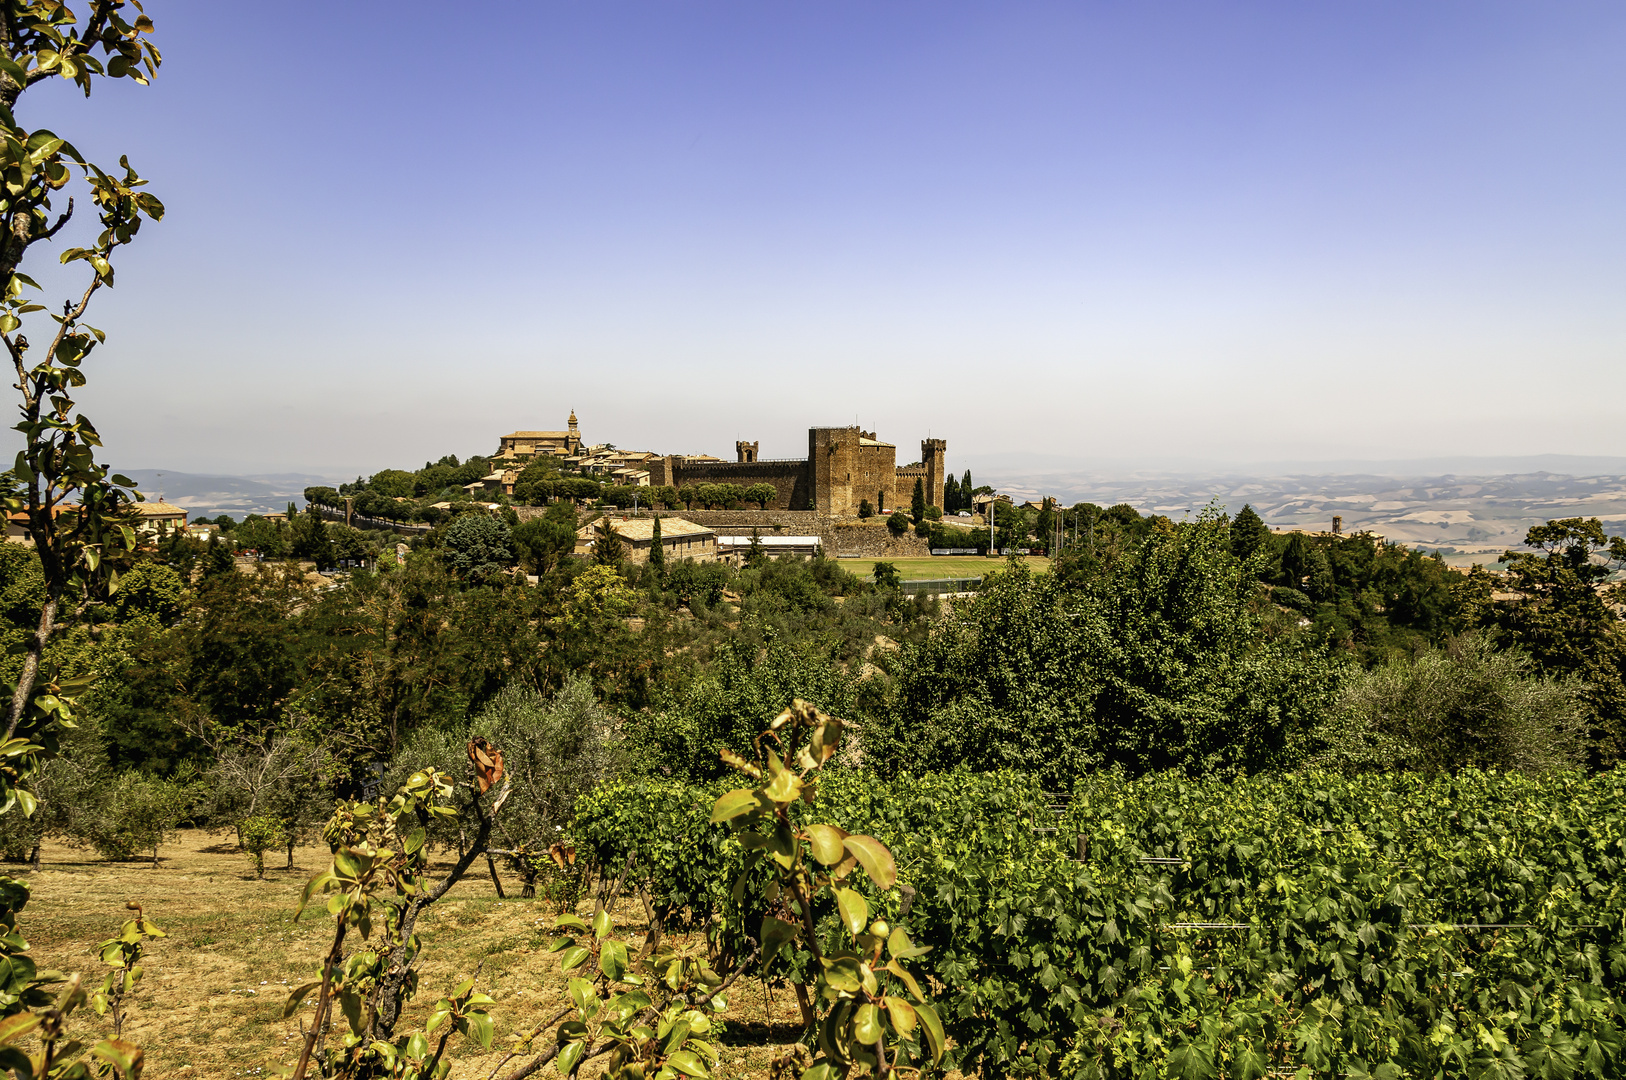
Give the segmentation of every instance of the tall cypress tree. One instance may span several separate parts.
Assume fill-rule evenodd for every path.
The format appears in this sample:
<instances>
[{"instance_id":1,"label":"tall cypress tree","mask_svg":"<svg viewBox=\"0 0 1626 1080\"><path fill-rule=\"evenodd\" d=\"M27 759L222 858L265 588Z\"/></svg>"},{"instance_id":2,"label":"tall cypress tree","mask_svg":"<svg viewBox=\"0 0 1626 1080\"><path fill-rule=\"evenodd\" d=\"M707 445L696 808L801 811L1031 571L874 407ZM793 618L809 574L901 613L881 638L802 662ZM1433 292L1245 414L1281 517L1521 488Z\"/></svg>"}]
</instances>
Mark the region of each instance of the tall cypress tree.
<instances>
[{"instance_id":1,"label":"tall cypress tree","mask_svg":"<svg viewBox=\"0 0 1626 1080\"><path fill-rule=\"evenodd\" d=\"M950 474L946 479L944 489L944 513L954 513L961 509L960 500L960 488L958 479Z\"/></svg>"},{"instance_id":2,"label":"tall cypress tree","mask_svg":"<svg viewBox=\"0 0 1626 1080\"><path fill-rule=\"evenodd\" d=\"M604 515L601 519L594 535L593 553L595 562L600 565L618 566L623 556L623 544L608 515Z\"/></svg>"},{"instance_id":3,"label":"tall cypress tree","mask_svg":"<svg viewBox=\"0 0 1626 1080\"><path fill-rule=\"evenodd\" d=\"M968 468L964 474L961 483L962 498L964 502L963 508L967 509L971 508L971 500L974 493L974 489L971 472Z\"/></svg>"},{"instance_id":4,"label":"tall cypress tree","mask_svg":"<svg viewBox=\"0 0 1626 1080\"><path fill-rule=\"evenodd\" d=\"M206 548L203 564L203 572L207 576L230 572L234 566L232 550L221 543L219 531L211 532Z\"/></svg>"},{"instance_id":5,"label":"tall cypress tree","mask_svg":"<svg viewBox=\"0 0 1626 1080\"><path fill-rule=\"evenodd\" d=\"M664 573L665 567L665 559L662 540L660 516L656 515L653 520L652 526L651 547L649 562L659 573Z\"/></svg>"},{"instance_id":6,"label":"tall cypress tree","mask_svg":"<svg viewBox=\"0 0 1626 1080\"><path fill-rule=\"evenodd\" d=\"M1238 559L1245 560L1254 554L1270 537L1270 530L1248 503L1237 515L1230 527L1231 545L1233 553Z\"/></svg>"},{"instance_id":7,"label":"tall cypress tree","mask_svg":"<svg viewBox=\"0 0 1626 1080\"><path fill-rule=\"evenodd\" d=\"M916 477L911 502L911 516L914 524L919 525L925 520L926 502L922 478Z\"/></svg>"}]
</instances>

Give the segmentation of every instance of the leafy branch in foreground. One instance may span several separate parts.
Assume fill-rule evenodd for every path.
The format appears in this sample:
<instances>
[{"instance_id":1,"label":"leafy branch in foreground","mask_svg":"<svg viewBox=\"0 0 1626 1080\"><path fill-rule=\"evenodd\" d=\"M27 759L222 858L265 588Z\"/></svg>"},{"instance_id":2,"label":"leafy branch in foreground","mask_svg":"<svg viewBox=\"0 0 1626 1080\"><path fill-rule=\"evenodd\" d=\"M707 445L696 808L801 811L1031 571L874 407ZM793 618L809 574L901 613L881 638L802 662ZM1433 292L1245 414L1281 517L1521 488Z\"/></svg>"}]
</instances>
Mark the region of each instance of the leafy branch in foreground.
<instances>
[{"instance_id":1,"label":"leafy branch in foreground","mask_svg":"<svg viewBox=\"0 0 1626 1080\"><path fill-rule=\"evenodd\" d=\"M334 920L334 935L318 980L296 987L287 1002L283 1016L291 1018L311 991L317 991L316 1009L291 1076L303 1080L313 1063L320 1076L350 1080L388 1076L400 1080L438 1080L451 1068L443 1053L451 1032L458 1032L489 1048L493 1024L484 1007L493 999L474 990L474 977L465 979L433 1008L423 1030L399 1038L394 1031L402 1009L416 992L418 979L414 966L420 950L414 924L422 910L445 895L486 847L491 826L511 788L504 783L487 810L481 800L501 776L500 754L495 762L469 745L473 775L470 806L480 823L473 844L439 883L428 880L427 830L432 818L456 816L457 810L447 804L456 789L450 775L432 769L415 772L392 798L343 803L330 821L324 835L335 852L330 867L307 883L298 913L302 915L315 897L326 896L325 909ZM346 1027L335 1048L325 1046L335 1003ZM352 930L364 941L363 947L345 956L345 940Z\"/></svg>"},{"instance_id":2,"label":"leafy branch in foreground","mask_svg":"<svg viewBox=\"0 0 1626 1080\"><path fill-rule=\"evenodd\" d=\"M67 78L89 95L94 77L127 78L145 85L162 59L146 36L154 28L136 0L91 0L81 25L72 8L58 0L5 0L0 12L0 339L16 371L22 443L11 471L22 487L0 497L7 515L23 515L41 565L45 597L16 682L6 688L9 700L0 750L0 812L33 813L38 801L26 787L56 750L57 731L71 722L72 699L89 681L73 683L42 670L45 652L67 602L75 614L117 586L109 556L136 543L125 517L133 484L94 460L101 438L87 417L75 411L73 392L86 383L82 363L106 335L80 322L97 290L113 283L112 253L135 238L143 218L161 219L164 208L122 157L122 178L86 161L72 145L47 129L28 131L12 112L25 89L51 78ZM31 895L24 883L0 877L0 1067L19 1080L86 1078L113 1073L134 1080L142 1069L142 1051L116 1037L90 1047L66 1037L67 1018L89 999L75 974L53 999L45 986L64 981L58 973L38 971L17 928L17 916ZM23 289L40 287L19 269L32 244L53 240L73 217L73 199L53 221L52 197L71 181L76 168L87 182L103 228L92 245L65 250L61 262L88 262L92 275L79 299L66 301L38 361L28 360L29 341L21 332L26 317L48 308L24 300ZM144 924L138 915L133 956L119 946L117 997L135 980Z\"/></svg>"},{"instance_id":3,"label":"leafy branch in foreground","mask_svg":"<svg viewBox=\"0 0 1626 1080\"><path fill-rule=\"evenodd\" d=\"M99 949L102 960L112 968L99 989L91 998L92 1008L100 1015L112 1014L115 1039L121 1034L125 1018L124 999L140 980L143 972L140 962L144 953L144 944L147 939L165 937L165 933L144 918L140 904L132 901L126 907L136 912L136 918L124 921L119 936L100 943Z\"/></svg>"},{"instance_id":4,"label":"leafy branch in foreground","mask_svg":"<svg viewBox=\"0 0 1626 1080\"><path fill-rule=\"evenodd\" d=\"M852 1075L885 1077L901 1070L921 1071L909 1063L929 1057L934 1066L941 1058L945 1042L940 1018L903 962L930 951L913 945L904 929L870 917L870 904L859 887L858 871L882 891L896 885L896 866L890 850L873 836L851 834L831 824L798 824L793 810L800 804L813 805L816 773L836 754L844 724L798 699L756 741L760 766L725 750L723 759L760 782L756 787L731 791L716 800L711 821L730 823L746 851L746 868L733 889L740 896L755 865L765 867L770 875L766 896L772 908L763 920L760 938L764 967L800 948L811 955L810 975L793 981L806 1023L816 1030L815 1052L798 1054L801 1080L825 1080ZM840 920L835 928L822 930L815 912L832 899ZM792 1059L780 1061L778 1070L792 1069Z\"/></svg>"},{"instance_id":5,"label":"leafy branch in foreground","mask_svg":"<svg viewBox=\"0 0 1626 1080\"><path fill-rule=\"evenodd\" d=\"M855 1076L918 1075L941 1058L945 1044L940 1019L905 963L929 950L914 946L903 929L870 917L870 904L859 888L864 878L883 891L897 883L893 856L880 841L826 824L799 824L800 806L813 804L817 775L838 749L843 724L799 699L756 740L761 765L724 751L723 760L758 781L756 786L729 792L712 803L711 824L728 823L746 862L732 889L732 903L739 909L752 882L761 882L767 909L757 940L725 978L713 969L703 942L680 948L660 939L654 922L638 957L614 931L612 915L601 909L589 924L569 913L555 922L564 935L553 944L567 978L571 1006L518 1037L494 1075L552 1028L553 1042L503 1079L523 1080L551 1063L561 1075L574 1076L587 1062L606 1056L605 1075L620 1080L709 1077L717 1063L716 1038L730 985L753 968L764 973L780 956L811 956L811 963L790 973L802 1010L809 1045L775 1063L775 1074L818 1080Z\"/></svg>"}]
</instances>

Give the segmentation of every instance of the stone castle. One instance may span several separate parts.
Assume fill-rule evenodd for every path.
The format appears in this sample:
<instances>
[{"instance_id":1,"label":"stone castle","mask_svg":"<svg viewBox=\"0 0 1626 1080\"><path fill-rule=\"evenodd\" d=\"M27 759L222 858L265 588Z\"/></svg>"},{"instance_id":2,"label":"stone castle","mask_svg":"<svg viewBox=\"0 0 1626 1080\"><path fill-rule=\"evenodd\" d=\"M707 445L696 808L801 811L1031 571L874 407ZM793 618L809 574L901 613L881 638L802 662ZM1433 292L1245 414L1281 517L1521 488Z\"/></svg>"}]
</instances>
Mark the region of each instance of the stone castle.
<instances>
[{"instance_id":1,"label":"stone castle","mask_svg":"<svg viewBox=\"0 0 1626 1080\"><path fill-rule=\"evenodd\" d=\"M927 504L942 507L946 474L946 440L923 439L918 463L898 465L896 446L856 426L809 428L807 458L760 460L757 442L736 442L736 461L730 462L707 456L657 455L650 452L625 453L583 444L573 411L567 432L519 431L501 437L497 457L512 460L551 455L591 472L602 472L624 483L679 487L702 483L771 484L778 493L771 509L813 511L828 517L849 517L858 514L861 502L867 501L877 511L909 507L916 479L922 481Z\"/></svg>"}]
</instances>

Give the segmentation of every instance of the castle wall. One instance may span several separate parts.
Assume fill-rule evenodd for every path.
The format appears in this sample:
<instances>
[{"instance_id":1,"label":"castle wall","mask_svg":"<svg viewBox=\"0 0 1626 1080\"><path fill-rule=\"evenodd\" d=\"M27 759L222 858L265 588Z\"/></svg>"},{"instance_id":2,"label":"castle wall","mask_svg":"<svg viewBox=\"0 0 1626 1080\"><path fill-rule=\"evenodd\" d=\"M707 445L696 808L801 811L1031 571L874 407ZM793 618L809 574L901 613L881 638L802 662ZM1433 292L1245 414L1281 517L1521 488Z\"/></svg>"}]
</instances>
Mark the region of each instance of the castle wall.
<instances>
[{"instance_id":1,"label":"castle wall","mask_svg":"<svg viewBox=\"0 0 1626 1080\"><path fill-rule=\"evenodd\" d=\"M812 475L814 505L821 513L838 517L857 515L861 502L868 501L878 513L883 507L889 510L899 507L896 471L896 447L875 440L873 435L854 426L841 428L814 428L809 430L809 464Z\"/></svg>"},{"instance_id":2,"label":"castle wall","mask_svg":"<svg viewBox=\"0 0 1626 1080\"><path fill-rule=\"evenodd\" d=\"M921 464L898 468L896 447L855 426L808 429L808 459L759 461L757 442L736 441L736 462L695 461L676 454L646 461L651 485L679 487L703 483L728 483L743 486L765 482L774 485L777 495L772 508L784 511L811 510L830 517L856 517L862 501L869 501L876 512L910 508L915 478L922 479L928 504L943 507L946 441L936 438L921 441Z\"/></svg>"},{"instance_id":3,"label":"castle wall","mask_svg":"<svg viewBox=\"0 0 1626 1080\"><path fill-rule=\"evenodd\" d=\"M852 450L856 447L858 428L810 428L809 433L808 469L812 475L814 508L823 515L848 514L856 505L851 495Z\"/></svg>"},{"instance_id":4,"label":"castle wall","mask_svg":"<svg viewBox=\"0 0 1626 1080\"><path fill-rule=\"evenodd\" d=\"M946 470L946 439L928 439L921 442L922 461L926 471L925 484L925 492L928 504L944 509Z\"/></svg>"},{"instance_id":5,"label":"castle wall","mask_svg":"<svg viewBox=\"0 0 1626 1080\"><path fill-rule=\"evenodd\" d=\"M814 506L806 461L800 459L738 462L703 461L694 463L676 455L650 462L650 484L680 488L688 484L727 483L743 487L759 483L768 483L774 486L777 496L771 507L784 510L809 510Z\"/></svg>"},{"instance_id":6,"label":"castle wall","mask_svg":"<svg viewBox=\"0 0 1626 1080\"><path fill-rule=\"evenodd\" d=\"M915 535L912 530L894 538L886 527L865 523L844 522L831 524L825 532L824 552L831 557L854 556L866 559L926 557L930 555L929 541ZM866 573L870 567L853 568L856 573Z\"/></svg>"},{"instance_id":7,"label":"castle wall","mask_svg":"<svg viewBox=\"0 0 1626 1080\"><path fill-rule=\"evenodd\" d=\"M888 445L865 445L861 443L856 450L853 488L857 499L870 499L877 513L899 508L896 469L896 448ZM901 505L907 505L906 497Z\"/></svg>"}]
</instances>

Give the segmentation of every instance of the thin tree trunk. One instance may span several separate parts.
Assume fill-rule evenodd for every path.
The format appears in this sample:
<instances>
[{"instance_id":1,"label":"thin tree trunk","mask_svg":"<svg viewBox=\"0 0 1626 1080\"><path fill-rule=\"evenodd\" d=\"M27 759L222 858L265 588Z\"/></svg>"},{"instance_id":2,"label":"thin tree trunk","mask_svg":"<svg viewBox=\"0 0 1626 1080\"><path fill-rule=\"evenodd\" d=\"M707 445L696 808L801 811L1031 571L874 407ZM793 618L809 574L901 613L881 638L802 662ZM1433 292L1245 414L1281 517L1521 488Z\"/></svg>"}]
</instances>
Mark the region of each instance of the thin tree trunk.
<instances>
[{"instance_id":1,"label":"thin tree trunk","mask_svg":"<svg viewBox=\"0 0 1626 1080\"><path fill-rule=\"evenodd\" d=\"M488 866L488 870L499 900L506 899L502 884L494 863L494 861L490 853L486 851L485 858Z\"/></svg>"},{"instance_id":2,"label":"thin tree trunk","mask_svg":"<svg viewBox=\"0 0 1626 1080\"><path fill-rule=\"evenodd\" d=\"M640 887L639 895L645 909L647 921L646 938L638 956L640 962L648 959L658 948L664 932L664 920L670 913L672 905L667 905L657 909L647 888Z\"/></svg>"},{"instance_id":3,"label":"thin tree trunk","mask_svg":"<svg viewBox=\"0 0 1626 1080\"><path fill-rule=\"evenodd\" d=\"M476 835L467 849L439 883L414 895L400 914L396 930L399 943L390 951L385 971L379 980L374 994L375 1010L368 1029L372 1040L390 1041L401 1013L404 992L418 955L409 953L419 913L440 899L464 876L478 854L484 851L489 840L492 823L511 792L510 782L505 782L486 816L482 815Z\"/></svg>"},{"instance_id":4,"label":"thin tree trunk","mask_svg":"<svg viewBox=\"0 0 1626 1080\"><path fill-rule=\"evenodd\" d=\"M41 864L41 845L37 842L33 847L29 860L32 871L38 872Z\"/></svg>"},{"instance_id":5,"label":"thin tree trunk","mask_svg":"<svg viewBox=\"0 0 1626 1080\"><path fill-rule=\"evenodd\" d=\"M36 633L29 641L22 670L12 700L6 736L7 740L14 737L31 698L45 646L53 632L58 601L55 597L50 597L42 607L40 620Z\"/></svg>"},{"instance_id":6,"label":"thin tree trunk","mask_svg":"<svg viewBox=\"0 0 1626 1080\"><path fill-rule=\"evenodd\" d=\"M608 908L613 911L614 905L621 891L623 883L632 866L633 858L630 854L612 888L608 889L602 887L610 882L607 876L601 876L601 887L594 911L594 917Z\"/></svg>"},{"instance_id":7,"label":"thin tree trunk","mask_svg":"<svg viewBox=\"0 0 1626 1080\"><path fill-rule=\"evenodd\" d=\"M291 871L294 869L294 857L295 839L290 837L287 847L287 860L285 869Z\"/></svg>"}]
</instances>

